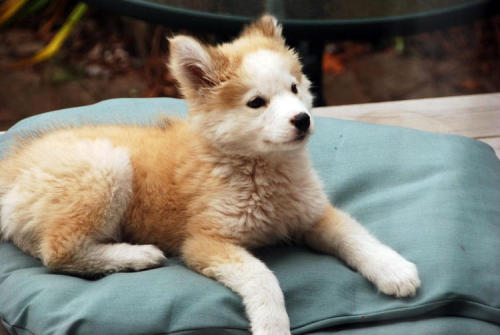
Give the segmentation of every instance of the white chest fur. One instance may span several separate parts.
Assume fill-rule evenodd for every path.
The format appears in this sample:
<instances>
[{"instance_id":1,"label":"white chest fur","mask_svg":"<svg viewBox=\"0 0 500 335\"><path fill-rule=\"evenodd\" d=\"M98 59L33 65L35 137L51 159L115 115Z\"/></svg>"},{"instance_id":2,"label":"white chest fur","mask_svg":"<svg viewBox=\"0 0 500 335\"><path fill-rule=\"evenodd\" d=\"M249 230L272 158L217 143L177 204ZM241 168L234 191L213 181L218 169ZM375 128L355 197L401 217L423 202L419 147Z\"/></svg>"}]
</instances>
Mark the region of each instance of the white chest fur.
<instances>
[{"instance_id":1,"label":"white chest fur","mask_svg":"<svg viewBox=\"0 0 500 335\"><path fill-rule=\"evenodd\" d=\"M300 152L280 154L272 157L253 159L244 159L226 158L218 161L213 173L224 180L227 187L225 194L214 199L214 206L220 216L221 225L219 229L223 234L236 238L247 247L254 247L288 239L298 225L314 224L322 215L328 202L315 171L311 168L307 153L304 149Z\"/></svg>"}]
</instances>

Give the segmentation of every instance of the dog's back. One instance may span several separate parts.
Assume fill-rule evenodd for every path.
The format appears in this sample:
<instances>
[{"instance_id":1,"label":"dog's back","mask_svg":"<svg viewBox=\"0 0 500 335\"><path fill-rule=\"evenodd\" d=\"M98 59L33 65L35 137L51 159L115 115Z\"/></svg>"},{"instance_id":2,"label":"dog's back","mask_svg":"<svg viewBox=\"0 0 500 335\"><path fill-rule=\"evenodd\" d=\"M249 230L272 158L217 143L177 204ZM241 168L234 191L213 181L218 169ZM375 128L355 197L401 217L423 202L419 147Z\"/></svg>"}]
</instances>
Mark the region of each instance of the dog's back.
<instances>
[{"instance_id":1,"label":"dog's back","mask_svg":"<svg viewBox=\"0 0 500 335\"><path fill-rule=\"evenodd\" d=\"M102 126L89 126L56 130L17 147L12 154L0 161L1 179L1 230L3 238L13 240L20 248L42 259L47 266L80 273L97 273L114 271L127 268L144 268L131 262L121 266L116 264L105 267L96 254L104 251L92 251L92 244L107 241L155 244L167 252L176 252L185 233L184 225L188 216L189 197L195 196L201 186L208 184L206 164L200 161L204 147L185 121L174 121L166 127ZM153 259L146 262L148 266L162 259L160 251L151 246L148 254L157 254ZM124 244L121 249L114 252L126 252Z\"/></svg>"}]
</instances>

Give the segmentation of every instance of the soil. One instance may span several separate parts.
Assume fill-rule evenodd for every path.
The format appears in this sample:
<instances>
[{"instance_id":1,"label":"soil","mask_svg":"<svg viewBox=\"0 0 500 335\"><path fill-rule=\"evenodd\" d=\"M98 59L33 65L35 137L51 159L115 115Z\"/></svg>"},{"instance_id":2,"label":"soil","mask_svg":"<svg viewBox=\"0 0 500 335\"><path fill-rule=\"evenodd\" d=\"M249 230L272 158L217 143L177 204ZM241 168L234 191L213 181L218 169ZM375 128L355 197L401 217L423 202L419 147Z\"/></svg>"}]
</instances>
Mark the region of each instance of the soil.
<instances>
[{"instance_id":1,"label":"soil","mask_svg":"<svg viewBox=\"0 0 500 335\"><path fill-rule=\"evenodd\" d=\"M106 99L122 97L145 97L162 96L179 97L175 82L164 65L169 51L165 37L172 32L167 28L128 18L114 16L91 8L57 54L48 61L29 67L19 68L9 66L14 62L31 56L49 42L68 14L61 15L53 29L47 32L43 25L53 15L50 11L14 22L0 31L0 130L5 130L19 120L28 116L52 110L90 104ZM407 37L392 38L366 42L340 41L331 40L323 56L324 74L323 91L327 105L334 105L493 92L500 91L500 15L468 25ZM213 40L214 36L202 36L206 40Z\"/></svg>"}]
</instances>

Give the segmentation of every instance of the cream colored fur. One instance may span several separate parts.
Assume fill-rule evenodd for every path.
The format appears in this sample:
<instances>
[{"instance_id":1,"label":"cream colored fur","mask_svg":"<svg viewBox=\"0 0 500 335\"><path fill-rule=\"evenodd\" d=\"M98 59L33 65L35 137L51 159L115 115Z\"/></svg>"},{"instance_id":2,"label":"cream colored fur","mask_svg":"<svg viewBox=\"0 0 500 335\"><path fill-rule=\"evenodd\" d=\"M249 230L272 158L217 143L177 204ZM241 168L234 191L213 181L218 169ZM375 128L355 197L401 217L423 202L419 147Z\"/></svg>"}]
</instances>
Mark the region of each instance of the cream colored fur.
<instances>
[{"instance_id":1,"label":"cream colored fur","mask_svg":"<svg viewBox=\"0 0 500 335\"><path fill-rule=\"evenodd\" d=\"M312 122L306 131L299 131L292 121L300 113L310 115L312 98L309 92L310 81L302 74L299 58L284 44L280 28L273 17L265 16L244 30L241 36L233 42L214 47L204 45L186 35L170 39L171 53L170 66L191 108L189 121L171 121L157 127L111 126L90 126L56 130L16 146L13 153L0 162L0 227L3 238L12 241L23 250L41 259L45 265L53 269L82 274L106 273L128 269L139 270L162 265L164 253L180 255L189 267L226 285L242 297L253 334L291 334L283 294L273 273L250 253L249 249L283 240L303 242L320 251L338 256L372 282L384 293L401 297L414 295L420 284L416 267L371 235L349 215L330 205L308 157L305 144L314 127ZM264 103L253 107L249 102L260 97Z\"/></svg>"}]
</instances>

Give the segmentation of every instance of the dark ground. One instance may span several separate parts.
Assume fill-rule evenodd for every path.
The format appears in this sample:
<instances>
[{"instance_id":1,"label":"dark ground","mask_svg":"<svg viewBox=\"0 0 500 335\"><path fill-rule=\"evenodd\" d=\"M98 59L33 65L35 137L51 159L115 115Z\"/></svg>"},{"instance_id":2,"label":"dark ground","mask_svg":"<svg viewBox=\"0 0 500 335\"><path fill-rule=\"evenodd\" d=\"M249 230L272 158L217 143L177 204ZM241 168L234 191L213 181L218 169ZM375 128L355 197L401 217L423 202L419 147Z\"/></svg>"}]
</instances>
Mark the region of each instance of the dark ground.
<instances>
[{"instance_id":1,"label":"dark ground","mask_svg":"<svg viewBox=\"0 0 500 335\"><path fill-rule=\"evenodd\" d=\"M165 35L171 33L167 28L91 10L84 17L58 54L48 61L26 68L10 68L5 65L32 55L49 41L56 29L46 33L42 28L50 13L25 19L0 30L0 130L5 130L19 120L30 115L57 109L93 103L104 99L126 97L178 96L173 80L167 72L164 65L168 52ZM366 42L331 41L324 56L324 94L327 105L334 105L493 92L500 91L500 15L489 19L458 27L402 38L392 38ZM64 15L59 18L61 22L65 19Z\"/></svg>"}]
</instances>

